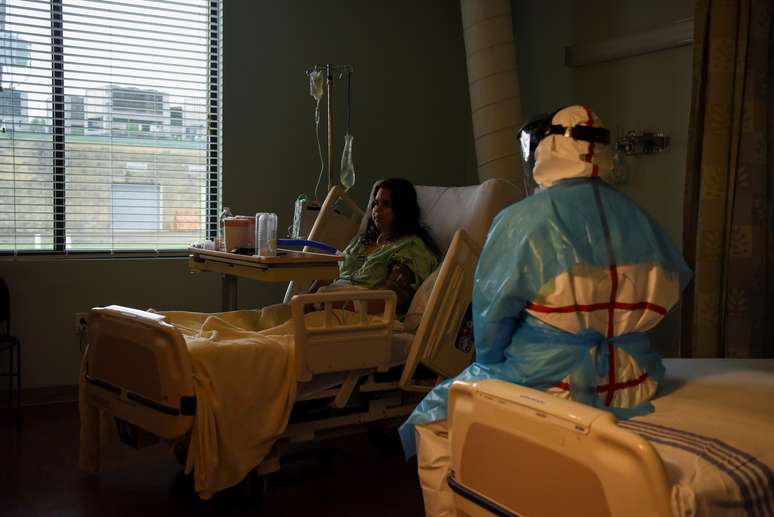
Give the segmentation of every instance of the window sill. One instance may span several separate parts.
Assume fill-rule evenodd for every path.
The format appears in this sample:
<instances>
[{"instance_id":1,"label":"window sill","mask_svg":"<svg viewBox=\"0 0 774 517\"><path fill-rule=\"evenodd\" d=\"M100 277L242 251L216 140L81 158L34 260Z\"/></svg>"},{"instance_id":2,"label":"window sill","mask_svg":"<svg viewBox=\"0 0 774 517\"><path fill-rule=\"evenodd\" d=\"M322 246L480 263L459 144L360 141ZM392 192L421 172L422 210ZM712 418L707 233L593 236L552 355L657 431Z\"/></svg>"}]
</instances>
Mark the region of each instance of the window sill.
<instances>
[{"instance_id":1,"label":"window sill","mask_svg":"<svg viewBox=\"0 0 774 517\"><path fill-rule=\"evenodd\" d=\"M187 250L175 250L173 251L132 251L110 252L86 251L73 252L73 251L57 253L53 252L14 252L0 253L0 262L15 261L51 261L74 260L110 260L117 259L121 260L132 259L188 259L189 254Z\"/></svg>"}]
</instances>

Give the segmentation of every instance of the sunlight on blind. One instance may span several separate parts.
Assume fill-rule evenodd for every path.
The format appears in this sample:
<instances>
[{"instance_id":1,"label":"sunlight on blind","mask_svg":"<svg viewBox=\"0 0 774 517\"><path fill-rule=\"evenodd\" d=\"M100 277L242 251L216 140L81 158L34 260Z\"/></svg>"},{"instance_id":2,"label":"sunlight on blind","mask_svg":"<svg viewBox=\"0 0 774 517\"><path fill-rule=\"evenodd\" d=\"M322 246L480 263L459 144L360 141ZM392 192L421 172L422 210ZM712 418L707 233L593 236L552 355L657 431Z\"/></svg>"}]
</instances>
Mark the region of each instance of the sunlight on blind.
<instances>
[{"instance_id":1,"label":"sunlight on blind","mask_svg":"<svg viewBox=\"0 0 774 517\"><path fill-rule=\"evenodd\" d=\"M0 0L0 252L49 252L145 250L171 250L183 248L212 232L219 198L221 19L220 2L211 0L139 1L68 0Z\"/></svg>"}]
</instances>

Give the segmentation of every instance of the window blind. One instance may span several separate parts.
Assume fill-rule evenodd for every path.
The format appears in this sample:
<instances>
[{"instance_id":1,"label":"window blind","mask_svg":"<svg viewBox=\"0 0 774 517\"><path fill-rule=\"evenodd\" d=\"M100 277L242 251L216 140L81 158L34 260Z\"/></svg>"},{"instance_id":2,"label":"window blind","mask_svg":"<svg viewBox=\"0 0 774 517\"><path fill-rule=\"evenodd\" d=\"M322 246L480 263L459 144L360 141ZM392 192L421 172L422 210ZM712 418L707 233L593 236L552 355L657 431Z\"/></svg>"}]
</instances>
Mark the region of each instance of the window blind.
<instances>
[{"instance_id":1,"label":"window blind","mask_svg":"<svg viewBox=\"0 0 774 517\"><path fill-rule=\"evenodd\" d=\"M220 204L222 52L222 9L221 0L0 0L0 253L156 252L182 250L198 239L214 237Z\"/></svg>"}]
</instances>

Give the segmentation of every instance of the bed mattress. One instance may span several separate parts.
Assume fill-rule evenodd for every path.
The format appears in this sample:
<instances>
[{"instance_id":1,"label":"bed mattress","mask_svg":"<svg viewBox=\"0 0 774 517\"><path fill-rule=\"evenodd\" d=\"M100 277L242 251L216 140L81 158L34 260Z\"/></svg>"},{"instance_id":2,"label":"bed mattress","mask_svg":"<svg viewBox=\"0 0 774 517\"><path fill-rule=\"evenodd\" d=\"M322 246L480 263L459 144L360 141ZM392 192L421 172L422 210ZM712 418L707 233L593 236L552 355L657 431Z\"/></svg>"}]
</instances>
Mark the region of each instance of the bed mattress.
<instances>
[{"instance_id":1,"label":"bed mattress","mask_svg":"<svg viewBox=\"0 0 774 517\"><path fill-rule=\"evenodd\" d=\"M674 483L672 501L676 515L725 515L774 516L774 359L665 359L666 375L653 402L656 409L654 413L619 423L622 427L637 432L653 443L665 465L669 478Z\"/></svg>"}]
</instances>

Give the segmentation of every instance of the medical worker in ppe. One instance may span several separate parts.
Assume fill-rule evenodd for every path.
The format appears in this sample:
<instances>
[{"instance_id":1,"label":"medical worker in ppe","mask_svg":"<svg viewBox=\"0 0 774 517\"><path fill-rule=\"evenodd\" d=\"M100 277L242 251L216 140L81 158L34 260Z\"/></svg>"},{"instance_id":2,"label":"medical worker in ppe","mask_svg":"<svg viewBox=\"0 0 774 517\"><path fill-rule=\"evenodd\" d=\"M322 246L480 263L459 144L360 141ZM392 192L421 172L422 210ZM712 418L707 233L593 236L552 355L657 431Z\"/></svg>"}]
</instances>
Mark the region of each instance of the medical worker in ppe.
<instances>
[{"instance_id":1,"label":"medical worker in ppe","mask_svg":"<svg viewBox=\"0 0 774 517\"><path fill-rule=\"evenodd\" d=\"M528 124L519 131L529 188L534 186L535 193L499 213L492 223L474 277L473 302L475 362L454 379L447 380L429 393L399 430L407 458L416 453L415 425L446 420L449 387L453 380L479 380L495 378L536 388L614 412L620 419L653 411L650 402L665 371L659 355L651 350L648 333L674 307L691 274L675 245L658 225L630 199L604 182L604 176L613 168L608 132L594 113L584 106L570 106Z\"/></svg>"}]
</instances>

